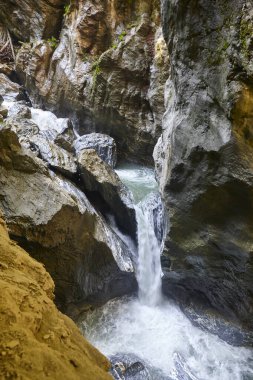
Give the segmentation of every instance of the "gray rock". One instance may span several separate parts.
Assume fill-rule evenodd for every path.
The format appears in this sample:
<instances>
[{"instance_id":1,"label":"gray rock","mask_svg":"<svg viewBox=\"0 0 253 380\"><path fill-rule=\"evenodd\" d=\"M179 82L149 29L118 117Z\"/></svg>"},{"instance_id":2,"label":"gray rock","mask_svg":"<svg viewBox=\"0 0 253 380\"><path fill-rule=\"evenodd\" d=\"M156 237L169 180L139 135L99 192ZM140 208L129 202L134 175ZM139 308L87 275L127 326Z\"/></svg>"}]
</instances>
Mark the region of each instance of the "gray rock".
<instances>
[{"instance_id":1,"label":"gray rock","mask_svg":"<svg viewBox=\"0 0 253 380\"><path fill-rule=\"evenodd\" d=\"M50 168L72 179L77 175L77 167L76 162L73 155L67 151L61 148L57 145L48 137L46 133L41 132L38 126L30 119L25 119L21 117L15 117L7 119L7 125L16 133L19 138L20 143L26 148L32 150L35 154L41 158L48 164Z\"/></svg>"},{"instance_id":2,"label":"gray rock","mask_svg":"<svg viewBox=\"0 0 253 380\"><path fill-rule=\"evenodd\" d=\"M187 0L176 1L162 0L162 8L163 28L171 59L171 75L166 87L166 105L167 109L164 119L163 133L156 150L157 174L170 219L170 228L166 241L166 251L172 261L171 270L168 274L165 292L185 305L193 304L205 310L215 312L246 327L253 326L253 294L252 290L253 276L253 171L252 130L253 98L252 81L253 71L252 32L253 4L242 0L234 0L227 4L220 0L214 3L209 1L197 1L196 7L190 6Z\"/></svg>"},{"instance_id":3,"label":"gray rock","mask_svg":"<svg viewBox=\"0 0 253 380\"><path fill-rule=\"evenodd\" d=\"M0 94L5 100L12 101L18 100L22 95L22 90L21 86L16 83L12 82L7 76L1 73L0 74Z\"/></svg>"},{"instance_id":4,"label":"gray rock","mask_svg":"<svg viewBox=\"0 0 253 380\"><path fill-rule=\"evenodd\" d=\"M94 149L97 153L99 157L113 168L116 166L117 159L117 155L116 146L114 139L104 134L94 133L89 134L81 136L76 140L74 144L75 150L77 155L80 155L83 150L88 149Z\"/></svg>"},{"instance_id":5,"label":"gray rock","mask_svg":"<svg viewBox=\"0 0 253 380\"><path fill-rule=\"evenodd\" d=\"M22 102L14 102L9 108L8 112L8 116L11 117L17 117L15 116L21 117L27 119L31 119L31 111L30 107L29 107Z\"/></svg>"},{"instance_id":6,"label":"gray rock","mask_svg":"<svg viewBox=\"0 0 253 380\"><path fill-rule=\"evenodd\" d=\"M91 196L93 195L98 204L100 198L104 214L111 213L115 216L116 221L121 229L128 234L135 240L136 238L136 223L135 212L132 195L126 187L120 180L118 176L111 167L102 160L97 154L95 150L87 149L82 151L78 159L78 168L84 190L91 192Z\"/></svg>"},{"instance_id":7,"label":"gray rock","mask_svg":"<svg viewBox=\"0 0 253 380\"><path fill-rule=\"evenodd\" d=\"M117 0L113 2L92 2L72 3L70 13L64 17L62 29L59 38L59 44L52 48L49 42L31 38L32 43L23 45L17 55L17 70L20 76L27 85L33 100L39 105L45 105L50 109L65 116L71 117L80 135L95 132L105 133L113 137L117 143L118 155L151 163L153 148L161 132L162 115L164 111L164 85L169 73L169 61L167 49L161 30L159 2L134 1L130 3ZM15 23L9 29L16 29Z\"/></svg>"},{"instance_id":8,"label":"gray rock","mask_svg":"<svg viewBox=\"0 0 253 380\"><path fill-rule=\"evenodd\" d=\"M161 245L161 251L163 248L163 243L166 236L167 230L168 220L167 222L167 217L160 194L158 192L155 192L151 193L146 197L144 199L141 203L143 208L149 211L149 221L152 226L153 224L153 226L158 243Z\"/></svg>"},{"instance_id":9,"label":"gray rock","mask_svg":"<svg viewBox=\"0 0 253 380\"><path fill-rule=\"evenodd\" d=\"M7 126L2 126L0 130L0 206L2 210L12 238L16 240L35 258L44 264L54 279L56 286L56 301L62 310L75 317L91 302L104 302L110 298L133 291L136 287L131 260L125 259L128 255L122 243L107 225L101 215L97 213L84 194L69 181L51 172L42 161L31 152L22 147L15 132Z\"/></svg>"},{"instance_id":10,"label":"gray rock","mask_svg":"<svg viewBox=\"0 0 253 380\"><path fill-rule=\"evenodd\" d=\"M53 113L49 111L45 111L38 109L31 108L31 115L32 119L38 126L40 130L41 134L42 134L49 139L54 142L62 148L66 150L72 154L74 150L73 145L75 138L75 134L72 123L69 119L65 118L57 118Z\"/></svg>"}]
</instances>

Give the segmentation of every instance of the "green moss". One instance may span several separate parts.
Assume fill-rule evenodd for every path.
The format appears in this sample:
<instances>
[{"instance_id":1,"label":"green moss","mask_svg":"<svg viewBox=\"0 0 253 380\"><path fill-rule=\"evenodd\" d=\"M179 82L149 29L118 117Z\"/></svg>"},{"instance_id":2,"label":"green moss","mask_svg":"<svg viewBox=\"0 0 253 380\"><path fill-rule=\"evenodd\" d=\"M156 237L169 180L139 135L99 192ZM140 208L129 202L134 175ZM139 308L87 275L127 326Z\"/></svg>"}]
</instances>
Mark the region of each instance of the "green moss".
<instances>
[{"instance_id":1,"label":"green moss","mask_svg":"<svg viewBox=\"0 0 253 380\"><path fill-rule=\"evenodd\" d=\"M47 41L53 49L56 49L57 45L58 47L59 41L59 40L54 37L52 37L47 40Z\"/></svg>"},{"instance_id":2,"label":"green moss","mask_svg":"<svg viewBox=\"0 0 253 380\"><path fill-rule=\"evenodd\" d=\"M99 59L93 64L92 69L93 73L92 88L91 95L93 96L95 92L96 87L97 85L98 77L102 72L102 70L100 66L100 59Z\"/></svg>"},{"instance_id":3,"label":"green moss","mask_svg":"<svg viewBox=\"0 0 253 380\"><path fill-rule=\"evenodd\" d=\"M70 4L66 4L64 7L64 16L66 16L70 13L70 9L71 5Z\"/></svg>"},{"instance_id":4,"label":"green moss","mask_svg":"<svg viewBox=\"0 0 253 380\"><path fill-rule=\"evenodd\" d=\"M127 32L123 30L118 37L118 39L121 43L123 41L127 33L125 33Z\"/></svg>"},{"instance_id":5,"label":"green moss","mask_svg":"<svg viewBox=\"0 0 253 380\"><path fill-rule=\"evenodd\" d=\"M240 30L240 38L242 50L243 55L247 58L249 58L250 54L249 49L249 45L248 40L253 37L253 26L251 23L244 20L241 21Z\"/></svg>"}]
</instances>

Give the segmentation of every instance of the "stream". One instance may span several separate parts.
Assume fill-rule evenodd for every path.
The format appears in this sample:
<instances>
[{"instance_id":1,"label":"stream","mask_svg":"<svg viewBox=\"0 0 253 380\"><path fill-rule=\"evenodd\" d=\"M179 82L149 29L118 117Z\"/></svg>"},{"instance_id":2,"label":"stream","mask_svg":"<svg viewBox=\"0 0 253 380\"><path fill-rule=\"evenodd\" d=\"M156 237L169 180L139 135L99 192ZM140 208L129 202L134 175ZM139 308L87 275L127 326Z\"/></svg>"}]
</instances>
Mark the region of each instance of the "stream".
<instances>
[{"instance_id":1,"label":"stream","mask_svg":"<svg viewBox=\"0 0 253 380\"><path fill-rule=\"evenodd\" d=\"M139 288L138 298L126 297L109 301L106 305L88 313L81 325L81 329L88 340L114 362L134 363L129 371L120 370L112 373L115 379L186 380L253 380L253 359L252 350L242 347L238 348L230 345L219 338L192 325L190 321L176 305L162 297L161 288L161 280L162 272L160 262L160 247L154 230L154 226L150 221L149 203L145 202L150 193L157 191L157 184L155 180L153 170L133 164L123 164L116 170L122 181L132 191L136 204L136 210L138 229L138 255L136 272Z\"/></svg>"}]
</instances>

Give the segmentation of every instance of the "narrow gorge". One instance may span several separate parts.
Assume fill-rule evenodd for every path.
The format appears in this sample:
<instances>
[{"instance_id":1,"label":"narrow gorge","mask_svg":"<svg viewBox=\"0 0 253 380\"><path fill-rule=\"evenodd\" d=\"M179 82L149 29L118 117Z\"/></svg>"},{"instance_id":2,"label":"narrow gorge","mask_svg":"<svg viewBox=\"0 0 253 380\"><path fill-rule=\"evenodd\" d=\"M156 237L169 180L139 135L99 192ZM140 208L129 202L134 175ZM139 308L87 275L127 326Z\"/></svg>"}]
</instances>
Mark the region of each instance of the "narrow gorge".
<instances>
[{"instance_id":1,"label":"narrow gorge","mask_svg":"<svg viewBox=\"0 0 253 380\"><path fill-rule=\"evenodd\" d=\"M0 0L0 347L0 379L53 379L184 380L253 380L253 26L253 3L247 0L160 0L18 0Z\"/></svg>"}]
</instances>

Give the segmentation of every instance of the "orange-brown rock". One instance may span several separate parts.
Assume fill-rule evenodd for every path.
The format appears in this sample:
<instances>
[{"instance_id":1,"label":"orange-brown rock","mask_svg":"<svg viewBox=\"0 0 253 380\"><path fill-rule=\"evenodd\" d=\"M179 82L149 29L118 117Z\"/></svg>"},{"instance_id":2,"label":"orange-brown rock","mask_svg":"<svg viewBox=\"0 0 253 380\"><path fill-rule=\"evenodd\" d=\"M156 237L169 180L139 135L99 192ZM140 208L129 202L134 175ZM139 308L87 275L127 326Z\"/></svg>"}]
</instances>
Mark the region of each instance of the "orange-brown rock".
<instances>
[{"instance_id":1,"label":"orange-brown rock","mask_svg":"<svg viewBox=\"0 0 253 380\"><path fill-rule=\"evenodd\" d=\"M51 278L42 265L33 259L22 249L9 238L4 222L0 215L0 349L0 379L30 379L34 380L51 379L62 379L66 380L85 379L89 380L96 379L102 380L111 378L108 373L109 361L85 340L76 326L69 318L59 312L53 302L54 284Z\"/></svg>"}]
</instances>

